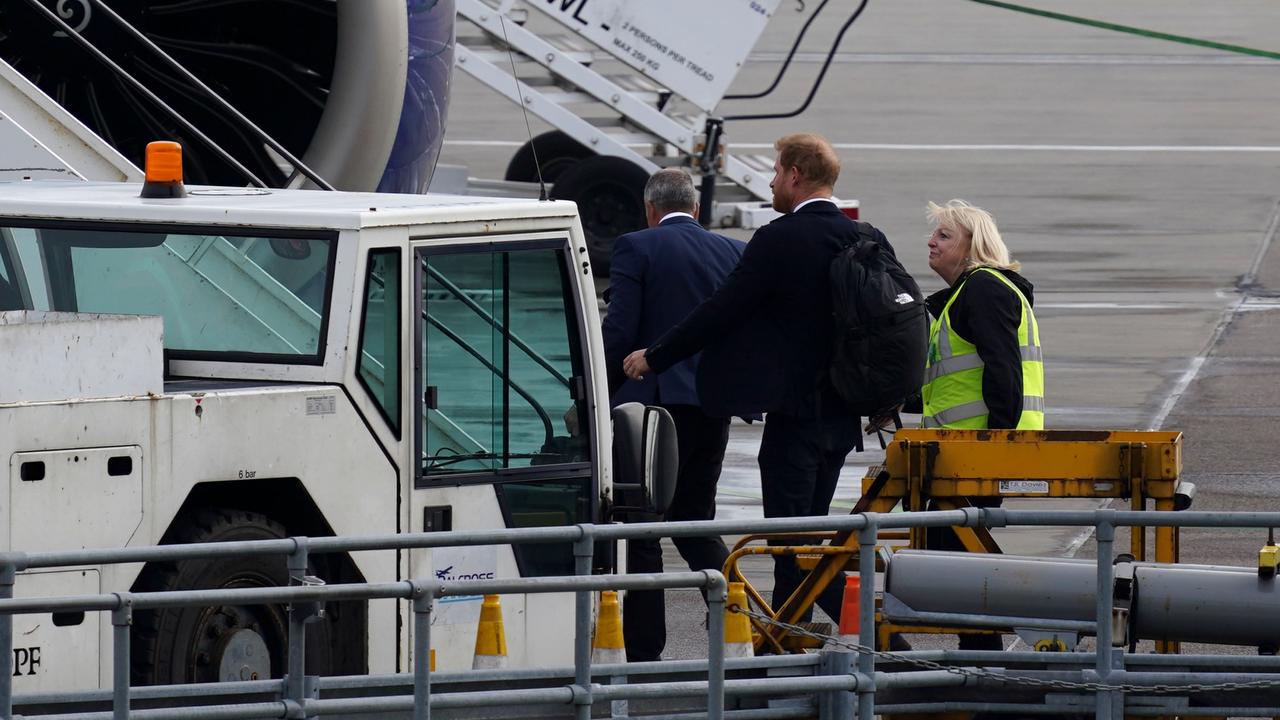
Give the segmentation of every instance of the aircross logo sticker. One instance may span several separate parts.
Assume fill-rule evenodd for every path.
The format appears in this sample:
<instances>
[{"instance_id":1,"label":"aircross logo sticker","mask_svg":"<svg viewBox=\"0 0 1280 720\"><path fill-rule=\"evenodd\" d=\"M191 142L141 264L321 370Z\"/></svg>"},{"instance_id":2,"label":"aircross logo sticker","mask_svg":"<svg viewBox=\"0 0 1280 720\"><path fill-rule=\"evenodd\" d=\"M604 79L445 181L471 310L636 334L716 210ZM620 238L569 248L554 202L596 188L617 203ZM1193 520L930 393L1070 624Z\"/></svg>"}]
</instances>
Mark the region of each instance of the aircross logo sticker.
<instances>
[{"instance_id":1,"label":"aircross logo sticker","mask_svg":"<svg viewBox=\"0 0 1280 720\"><path fill-rule=\"evenodd\" d=\"M437 580L446 581L481 580L490 580L495 579L496 574L494 571L462 572L454 573L454 565L435 571Z\"/></svg>"},{"instance_id":2,"label":"aircross logo sticker","mask_svg":"<svg viewBox=\"0 0 1280 720\"><path fill-rule=\"evenodd\" d=\"M496 548L492 546L438 548L432 549L432 571L436 581L445 582L488 580L496 579ZM478 621L482 597L478 595L448 596L439 599L432 615L432 623L437 625L472 624Z\"/></svg>"}]
</instances>

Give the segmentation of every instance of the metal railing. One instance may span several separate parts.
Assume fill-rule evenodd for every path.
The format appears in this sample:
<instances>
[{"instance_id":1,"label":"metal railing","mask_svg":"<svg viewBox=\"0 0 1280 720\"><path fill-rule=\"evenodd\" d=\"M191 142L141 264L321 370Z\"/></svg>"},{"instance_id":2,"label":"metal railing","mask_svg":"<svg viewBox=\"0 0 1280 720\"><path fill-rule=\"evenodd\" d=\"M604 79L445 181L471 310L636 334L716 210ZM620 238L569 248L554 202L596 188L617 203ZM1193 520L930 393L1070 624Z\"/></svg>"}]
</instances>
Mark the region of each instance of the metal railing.
<instances>
[{"instance_id":1,"label":"metal railing","mask_svg":"<svg viewBox=\"0 0 1280 720\"><path fill-rule=\"evenodd\" d=\"M113 630L112 712L55 716L85 718L230 718L310 717L358 712L402 712L427 719L433 709L514 704L571 706L575 718L590 718L594 702L661 697L706 697L705 717L801 717L848 717L855 707L860 720L869 720L877 713L983 711L1071 713L1093 710L1097 718L1119 718L1126 714L1280 715L1280 693L1266 693L1266 700L1236 707L1188 705L1191 694L1280 687L1280 657L1134 655L1112 648L1113 548L1116 528L1147 526L1262 528L1280 526L1280 513L1089 511L1047 511L968 508L948 511L756 520L602 525L361 537L329 537L0 555L0 714L13 718L13 617L14 613L111 612ZM641 538L843 530L858 531L861 582L860 638L875 638L875 550L879 529L951 526L1094 526L1097 540L1097 583L1095 631L1099 651L1055 654L999 651L938 651L881 652L868 645L830 640L850 653L725 660L723 648L726 583L717 571L624 575L590 575L596 542ZM575 576L446 582L425 580L362 584L104 594L14 599L13 586L20 571L42 568L206 559L234 555L286 555L291 578L301 581L310 554L524 543L572 543L575 559ZM134 609L204 605L213 603L290 603L287 674L284 680L138 689L137 698L279 693L276 701L130 711L130 620ZM575 592L574 667L561 670L511 670L440 674L428 672L431 608L437 598L460 595ZM668 588L703 588L709 605L708 660L677 663L591 666L592 592L604 589ZM397 597L412 602L414 666L411 675L311 679L303 673L306 620L315 602ZM899 700L877 704L877 694L899 689L942 688L959 686L1034 688L1059 694L1059 703ZM566 679L558 686L432 695L432 682L456 681L465 676L477 679ZM725 697L799 695L814 699L809 709L725 710ZM705 680L598 685L591 678L679 671L705 672ZM412 696L319 698L320 689L398 687L412 686ZM810 675L750 680L726 679L726 670L782 668ZM23 702L104 700L104 691L23 696ZM1009 669L1017 663L1039 663L1043 669ZM885 663L895 671L877 671L877 661Z\"/></svg>"}]
</instances>

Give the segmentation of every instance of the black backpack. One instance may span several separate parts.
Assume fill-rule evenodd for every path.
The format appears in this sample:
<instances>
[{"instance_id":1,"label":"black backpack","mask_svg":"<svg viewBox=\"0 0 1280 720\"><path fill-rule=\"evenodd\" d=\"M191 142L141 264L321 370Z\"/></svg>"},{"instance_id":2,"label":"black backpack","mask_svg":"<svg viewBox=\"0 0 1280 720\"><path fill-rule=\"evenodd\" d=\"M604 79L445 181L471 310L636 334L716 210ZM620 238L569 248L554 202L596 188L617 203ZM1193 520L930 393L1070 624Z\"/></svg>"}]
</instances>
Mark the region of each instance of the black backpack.
<instances>
[{"instance_id":1,"label":"black backpack","mask_svg":"<svg viewBox=\"0 0 1280 720\"><path fill-rule=\"evenodd\" d=\"M857 231L855 239L839 251L829 267L834 331L832 352L828 368L829 383L852 412L869 417L883 414L920 390L924 374L928 337L928 317L923 297L916 282L891 253L883 251L866 223L856 221Z\"/></svg>"}]
</instances>

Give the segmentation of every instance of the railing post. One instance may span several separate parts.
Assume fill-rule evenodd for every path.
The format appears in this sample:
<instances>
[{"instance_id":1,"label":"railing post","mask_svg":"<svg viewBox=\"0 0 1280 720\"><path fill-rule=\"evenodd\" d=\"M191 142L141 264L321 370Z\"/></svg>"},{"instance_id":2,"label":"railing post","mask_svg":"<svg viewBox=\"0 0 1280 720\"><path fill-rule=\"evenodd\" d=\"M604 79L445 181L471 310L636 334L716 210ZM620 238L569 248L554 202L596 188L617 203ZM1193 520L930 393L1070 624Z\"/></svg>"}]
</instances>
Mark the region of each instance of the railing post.
<instances>
[{"instance_id":1,"label":"railing post","mask_svg":"<svg viewBox=\"0 0 1280 720\"><path fill-rule=\"evenodd\" d=\"M412 581L412 595L414 618L413 632L414 720L430 720L430 634L431 614L435 593L435 587Z\"/></svg>"},{"instance_id":2,"label":"railing post","mask_svg":"<svg viewBox=\"0 0 1280 720\"><path fill-rule=\"evenodd\" d=\"M9 613L0 613L0 713L3 720L13 719L12 690L13 664L13 615ZM13 597L14 584L17 570L15 563L7 558L0 566L0 599L9 599Z\"/></svg>"},{"instance_id":3,"label":"railing post","mask_svg":"<svg viewBox=\"0 0 1280 720\"><path fill-rule=\"evenodd\" d=\"M859 531L860 614L859 629L859 644L875 648L877 644L877 632L875 624L875 588L876 584L875 551L878 533L878 523L874 514L865 513L866 523ZM857 707L859 720L874 720L874 689L859 690ZM875 658L871 653L859 652L857 660L858 672L866 677L874 677L875 667Z\"/></svg>"},{"instance_id":4,"label":"railing post","mask_svg":"<svg viewBox=\"0 0 1280 720\"><path fill-rule=\"evenodd\" d=\"M117 593L121 604L112 612L113 638L113 720L128 720L130 711L131 632L133 600L131 595L124 593Z\"/></svg>"},{"instance_id":5,"label":"railing post","mask_svg":"<svg viewBox=\"0 0 1280 720\"><path fill-rule=\"evenodd\" d=\"M708 578L706 593L708 612L708 695L707 716L713 720L721 720L724 715L725 647L725 608L727 596L727 581L719 571L709 570L704 572Z\"/></svg>"},{"instance_id":6,"label":"railing post","mask_svg":"<svg viewBox=\"0 0 1280 720\"><path fill-rule=\"evenodd\" d=\"M590 720L592 700L590 667L591 659L591 622L592 590L575 592L575 633L574 644L575 684L579 690L574 693L575 717L579 720ZM575 576L590 576L592 569L594 550L594 528L587 524L580 524L581 537L574 543Z\"/></svg>"},{"instance_id":7,"label":"railing post","mask_svg":"<svg viewBox=\"0 0 1280 720\"><path fill-rule=\"evenodd\" d=\"M306 653L305 644L305 631L308 620L317 611L311 602L291 602L288 607L288 640L287 671L285 689L286 699L303 709L306 705L305 664ZM297 537L292 539L296 542L295 550L287 556L287 567L290 586L308 585L306 570L309 559L306 537Z\"/></svg>"},{"instance_id":8,"label":"railing post","mask_svg":"<svg viewBox=\"0 0 1280 720\"><path fill-rule=\"evenodd\" d=\"M1096 617L1096 656L1095 667L1100 683L1109 684L1112 667L1112 618L1114 585L1113 548L1115 535L1114 510L1098 510L1097 514L1096 531L1097 559ZM1099 690L1096 695L1095 720L1112 720L1115 695L1112 691Z\"/></svg>"},{"instance_id":9,"label":"railing post","mask_svg":"<svg viewBox=\"0 0 1280 720\"><path fill-rule=\"evenodd\" d=\"M818 697L819 720L843 720L854 717L853 692L839 690L821 692ZM848 676L853 672L854 654L850 651L823 649L820 654L820 671L823 676Z\"/></svg>"}]
</instances>

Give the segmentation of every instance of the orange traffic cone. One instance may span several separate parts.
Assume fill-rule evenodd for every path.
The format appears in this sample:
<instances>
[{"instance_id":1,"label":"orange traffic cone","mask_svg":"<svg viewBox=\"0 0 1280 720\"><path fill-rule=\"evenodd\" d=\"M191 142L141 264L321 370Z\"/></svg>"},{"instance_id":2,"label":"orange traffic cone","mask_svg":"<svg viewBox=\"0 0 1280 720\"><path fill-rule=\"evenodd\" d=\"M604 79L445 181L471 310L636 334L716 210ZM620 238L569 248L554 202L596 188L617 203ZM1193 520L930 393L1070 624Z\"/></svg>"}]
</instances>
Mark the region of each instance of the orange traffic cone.
<instances>
[{"instance_id":1,"label":"orange traffic cone","mask_svg":"<svg viewBox=\"0 0 1280 720\"><path fill-rule=\"evenodd\" d=\"M493 669L507 667L507 649L499 596L495 595L484 595L477 631L473 664L473 669Z\"/></svg>"},{"instance_id":2,"label":"orange traffic cone","mask_svg":"<svg viewBox=\"0 0 1280 720\"><path fill-rule=\"evenodd\" d=\"M860 600L861 578L856 574L848 574L846 578L839 627L840 639L846 643L859 644L860 618Z\"/></svg>"},{"instance_id":3,"label":"orange traffic cone","mask_svg":"<svg viewBox=\"0 0 1280 720\"><path fill-rule=\"evenodd\" d=\"M746 615L740 612L735 612L734 608L748 609L744 582L730 582L725 611L725 632L724 637L726 658L735 657L754 657L754 651L750 621Z\"/></svg>"},{"instance_id":4,"label":"orange traffic cone","mask_svg":"<svg viewBox=\"0 0 1280 720\"><path fill-rule=\"evenodd\" d=\"M625 646L622 625L621 608L616 591L603 591L592 645L591 664L626 663Z\"/></svg>"}]
</instances>

